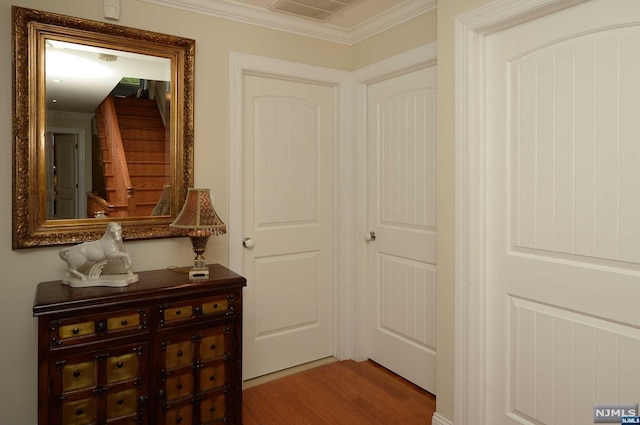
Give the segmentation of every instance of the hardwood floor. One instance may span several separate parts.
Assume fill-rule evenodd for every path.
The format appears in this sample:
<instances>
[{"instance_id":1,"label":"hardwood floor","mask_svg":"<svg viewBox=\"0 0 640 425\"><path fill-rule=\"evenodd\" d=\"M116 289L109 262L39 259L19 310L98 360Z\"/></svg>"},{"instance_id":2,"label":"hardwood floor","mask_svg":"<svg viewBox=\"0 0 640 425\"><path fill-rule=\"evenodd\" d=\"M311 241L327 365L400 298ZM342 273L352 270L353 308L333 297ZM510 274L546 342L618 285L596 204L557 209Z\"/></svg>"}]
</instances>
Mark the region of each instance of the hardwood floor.
<instances>
[{"instance_id":1,"label":"hardwood floor","mask_svg":"<svg viewBox=\"0 0 640 425\"><path fill-rule=\"evenodd\" d=\"M375 363L370 361L362 362L345 361L333 363L259 385L243 390L243 425L410 425L431 425L431 419L436 407L435 396L408 382Z\"/></svg>"}]
</instances>

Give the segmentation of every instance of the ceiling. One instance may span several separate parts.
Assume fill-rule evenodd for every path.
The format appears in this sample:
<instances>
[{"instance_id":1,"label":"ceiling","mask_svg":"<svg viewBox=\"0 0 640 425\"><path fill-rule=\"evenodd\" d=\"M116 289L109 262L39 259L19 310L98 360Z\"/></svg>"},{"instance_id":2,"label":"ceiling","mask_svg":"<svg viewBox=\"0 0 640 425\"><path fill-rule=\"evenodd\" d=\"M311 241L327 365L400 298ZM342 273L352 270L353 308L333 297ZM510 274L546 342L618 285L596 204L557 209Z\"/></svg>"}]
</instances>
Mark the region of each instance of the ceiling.
<instances>
[{"instance_id":1,"label":"ceiling","mask_svg":"<svg viewBox=\"0 0 640 425\"><path fill-rule=\"evenodd\" d=\"M148 2L266 27L349 45L356 43L435 8L437 0L141 0ZM47 108L52 111L71 111L85 113L93 113L96 107L108 94L123 76L160 80L168 80L167 71L152 71L156 65L151 63L141 55L136 59L121 52L106 51L98 49L83 49L68 45L64 46L47 46L47 52L57 53L57 49L63 49L66 54L77 56L77 60L88 62L92 60L97 67L110 69L101 76L95 70L85 71L71 59L65 59L67 71L76 71L83 75L58 75L47 67ZM116 59L108 62L100 60L100 53L106 53ZM47 56L47 63L53 60ZM304 17L299 14L312 15Z\"/></svg>"},{"instance_id":2,"label":"ceiling","mask_svg":"<svg viewBox=\"0 0 640 425\"><path fill-rule=\"evenodd\" d=\"M148 2L256 25L263 26L347 45L352 45L372 36L436 8L437 0L141 0Z\"/></svg>"},{"instance_id":3,"label":"ceiling","mask_svg":"<svg viewBox=\"0 0 640 425\"><path fill-rule=\"evenodd\" d=\"M46 41L46 107L48 111L60 111L93 114L98 106L124 77L129 77L160 81L171 81L171 65L169 59L73 43L51 40Z\"/></svg>"}]
</instances>

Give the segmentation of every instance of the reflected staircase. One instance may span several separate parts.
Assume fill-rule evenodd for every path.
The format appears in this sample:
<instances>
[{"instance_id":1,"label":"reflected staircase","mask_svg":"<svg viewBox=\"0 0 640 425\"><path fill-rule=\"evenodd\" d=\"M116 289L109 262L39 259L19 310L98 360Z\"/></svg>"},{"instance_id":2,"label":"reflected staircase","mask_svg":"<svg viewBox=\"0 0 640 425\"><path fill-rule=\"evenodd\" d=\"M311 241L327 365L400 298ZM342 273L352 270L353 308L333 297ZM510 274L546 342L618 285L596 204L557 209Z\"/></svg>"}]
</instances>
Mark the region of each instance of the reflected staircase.
<instances>
[{"instance_id":1,"label":"reflected staircase","mask_svg":"<svg viewBox=\"0 0 640 425\"><path fill-rule=\"evenodd\" d=\"M170 203L160 197L169 193L167 189L171 178L169 137L156 102L150 99L108 96L96 110L96 118L101 159L99 166L102 170L103 187L95 187L89 196L88 209L89 217L94 217L100 210L110 217L143 216L169 214L156 208L163 200L163 206Z\"/></svg>"}]
</instances>

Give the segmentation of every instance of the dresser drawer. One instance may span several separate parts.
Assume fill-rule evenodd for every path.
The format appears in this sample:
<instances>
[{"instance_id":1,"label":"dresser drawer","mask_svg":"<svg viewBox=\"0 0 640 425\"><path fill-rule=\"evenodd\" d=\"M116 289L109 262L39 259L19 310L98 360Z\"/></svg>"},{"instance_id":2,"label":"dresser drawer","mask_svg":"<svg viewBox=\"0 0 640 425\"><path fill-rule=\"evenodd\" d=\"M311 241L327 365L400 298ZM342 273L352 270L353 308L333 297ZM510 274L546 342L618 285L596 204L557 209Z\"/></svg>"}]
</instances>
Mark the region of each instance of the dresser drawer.
<instances>
[{"instance_id":1,"label":"dresser drawer","mask_svg":"<svg viewBox=\"0 0 640 425\"><path fill-rule=\"evenodd\" d=\"M170 375L166 377L165 386L166 401L173 401L185 398L193 394L193 374L191 370L178 374L175 376Z\"/></svg>"},{"instance_id":2,"label":"dresser drawer","mask_svg":"<svg viewBox=\"0 0 640 425\"><path fill-rule=\"evenodd\" d=\"M199 392L205 392L217 389L225 386L226 372L225 370L226 366L226 362L218 362L218 363L206 365L199 371Z\"/></svg>"},{"instance_id":3,"label":"dresser drawer","mask_svg":"<svg viewBox=\"0 0 640 425\"><path fill-rule=\"evenodd\" d=\"M135 388L108 394L106 399L107 411L107 418L110 419L126 416L135 415L138 407L138 390Z\"/></svg>"},{"instance_id":4,"label":"dresser drawer","mask_svg":"<svg viewBox=\"0 0 640 425\"><path fill-rule=\"evenodd\" d=\"M237 294L227 294L203 299L187 300L186 301L163 304L158 307L159 323L160 327L166 327L205 320L219 316L231 316L235 314L235 303L237 299Z\"/></svg>"},{"instance_id":5,"label":"dresser drawer","mask_svg":"<svg viewBox=\"0 0 640 425\"><path fill-rule=\"evenodd\" d=\"M69 324L61 324L58 329L57 336L59 341L66 340L72 338L80 337L88 335L95 335L96 331L95 321L77 322L73 319L72 319Z\"/></svg>"},{"instance_id":6,"label":"dresser drawer","mask_svg":"<svg viewBox=\"0 0 640 425\"><path fill-rule=\"evenodd\" d=\"M96 360L92 361L84 361L76 363L65 364L62 368L62 391L67 392L93 387L96 385L97 377L97 373Z\"/></svg>"},{"instance_id":7,"label":"dresser drawer","mask_svg":"<svg viewBox=\"0 0 640 425\"><path fill-rule=\"evenodd\" d=\"M161 415L160 420L160 424L165 425L193 425L193 408L191 404L185 404L187 405L174 406L166 409Z\"/></svg>"},{"instance_id":8,"label":"dresser drawer","mask_svg":"<svg viewBox=\"0 0 640 425\"><path fill-rule=\"evenodd\" d=\"M62 423L65 425L83 425L94 424L96 419L96 398L87 398L85 399L65 402L62 406Z\"/></svg>"},{"instance_id":9,"label":"dresser drawer","mask_svg":"<svg viewBox=\"0 0 640 425\"><path fill-rule=\"evenodd\" d=\"M227 418L226 397L223 393L219 395L215 395L201 400L200 405L200 420L202 424L215 423L219 421L222 422Z\"/></svg>"},{"instance_id":10,"label":"dresser drawer","mask_svg":"<svg viewBox=\"0 0 640 425\"><path fill-rule=\"evenodd\" d=\"M50 321L50 343L52 347L66 346L88 342L118 336L130 334L134 334L146 332L147 326L147 309L139 309L137 310L127 310L89 316L84 316L64 318L56 320Z\"/></svg>"},{"instance_id":11,"label":"dresser drawer","mask_svg":"<svg viewBox=\"0 0 640 425\"><path fill-rule=\"evenodd\" d=\"M163 311L162 318L165 323L170 324L181 321L189 320L195 318L194 309L192 305L186 304L176 306L167 308Z\"/></svg>"},{"instance_id":12,"label":"dresser drawer","mask_svg":"<svg viewBox=\"0 0 640 425\"><path fill-rule=\"evenodd\" d=\"M124 355L109 357L106 361L106 382L109 384L136 379L139 374L139 353L129 353Z\"/></svg>"},{"instance_id":13,"label":"dresser drawer","mask_svg":"<svg viewBox=\"0 0 640 425\"><path fill-rule=\"evenodd\" d=\"M142 322L142 314L138 311L133 312L125 312L122 314L111 317L107 319L107 331L112 331L134 329L140 328ZM145 319L146 317L146 311L145 313Z\"/></svg>"},{"instance_id":14,"label":"dresser drawer","mask_svg":"<svg viewBox=\"0 0 640 425\"><path fill-rule=\"evenodd\" d=\"M186 366L190 366L194 363L193 350L193 343L190 339L181 341L165 344L164 353L164 359L163 364L167 371Z\"/></svg>"},{"instance_id":15,"label":"dresser drawer","mask_svg":"<svg viewBox=\"0 0 640 425\"><path fill-rule=\"evenodd\" d=\"M225 296L216 297L201 301L199 304L200 310L204 316L210 315L217 314L226 314L233 310L233 303L235 300L233 295L229 295Z\"/></svg>"},{"instance_id":16,"label":"dresser drawer","mask_svg":"<svg viewBox=\"0 0 640 425\"><path fill-rule=\"evenodd\" d=\"M200 359L205 361L214 359L223 356L230 348L226 342L226 336L225 329L221 328L211 334L205 335L202 338L199 347L199 351Z\"/></svg>"}]
</instances>

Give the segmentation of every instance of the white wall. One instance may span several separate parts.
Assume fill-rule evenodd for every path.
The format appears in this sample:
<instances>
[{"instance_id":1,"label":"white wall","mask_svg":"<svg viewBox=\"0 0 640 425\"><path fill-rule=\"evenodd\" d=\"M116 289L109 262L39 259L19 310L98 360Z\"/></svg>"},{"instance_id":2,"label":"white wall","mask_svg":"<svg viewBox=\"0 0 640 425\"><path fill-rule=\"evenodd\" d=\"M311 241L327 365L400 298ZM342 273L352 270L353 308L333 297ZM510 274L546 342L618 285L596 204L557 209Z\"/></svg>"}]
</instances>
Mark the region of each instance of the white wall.
<instances>
[{"instance_id":1,"label":"white wall","mask_svg":"<svg viewBox=\"0 0 640 425\"><path fill-rule=\"evenodd\" d=\"M209 187L216 200L216 208L223 220L228 220L228 53L233 51L277 58L350 71L355 61L361 66L372 60L379 60L385 57L365 57L366 45L349 47L164 7L138 1L122 1L121 6L121 19L118 24L196 39L195 152L195 186ZM37 407L36 393L37 375L36 319L31 316L37 282L59 279L65 271L56 247L11 251L11 222L12 218L11 187L12 154L10 82L12 78L11 57L11 4L102 21L102 0L0 0L0 58L0 79L7 82L0 100L0 192L4 198L0 205L0 223L6 230L0 233L0 266L2 273L0 284L0 377L3 383L0 387L0 425L35 424ZM193 256L189 240L185 238L147 241L130 241L125 244L137 271L191 264ZM390 56L433 41L434 32L426 31L392 31L389 36L378 36L385 46L383 55ZM205 255L208 261L228 264L227 237L211 238ZM409 22L410 28L416 28L416 23ZM355 60L356 51L361 59Z\"/></svg>"}]
</instances>

